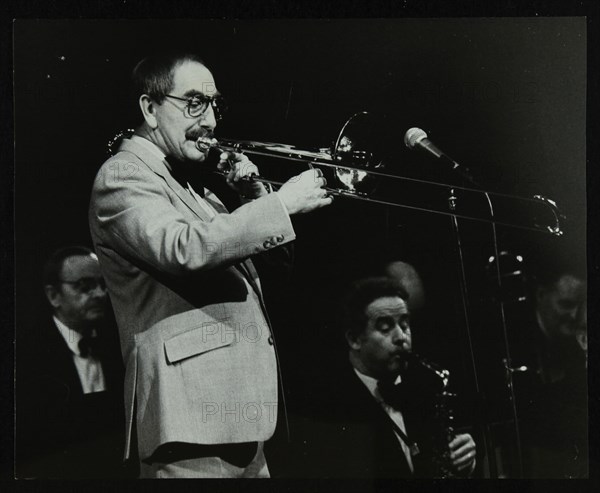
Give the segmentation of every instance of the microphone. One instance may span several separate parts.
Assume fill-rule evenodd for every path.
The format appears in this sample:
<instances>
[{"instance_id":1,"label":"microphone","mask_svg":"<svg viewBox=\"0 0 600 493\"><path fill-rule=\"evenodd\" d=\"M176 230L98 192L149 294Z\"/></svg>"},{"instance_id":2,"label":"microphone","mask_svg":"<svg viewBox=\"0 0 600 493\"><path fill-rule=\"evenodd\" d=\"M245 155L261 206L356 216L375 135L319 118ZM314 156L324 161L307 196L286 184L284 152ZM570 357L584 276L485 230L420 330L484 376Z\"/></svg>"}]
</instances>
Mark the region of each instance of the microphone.
<instances>
[{"instance_id":1,"label":"microphone","mask_svg":"<svg viewBox=\"0 0 600 493\"><path fill-rule=\"evenodd\" d=\"M476 184L469 169L459 164L444 153L429 140L426 132L419 128L414 127L407 130L404 136L404 143L411 150L417 147L424 150L449 165L453 171L457 172L465 179L471 183Z\"/></svg>"}]
</instances>

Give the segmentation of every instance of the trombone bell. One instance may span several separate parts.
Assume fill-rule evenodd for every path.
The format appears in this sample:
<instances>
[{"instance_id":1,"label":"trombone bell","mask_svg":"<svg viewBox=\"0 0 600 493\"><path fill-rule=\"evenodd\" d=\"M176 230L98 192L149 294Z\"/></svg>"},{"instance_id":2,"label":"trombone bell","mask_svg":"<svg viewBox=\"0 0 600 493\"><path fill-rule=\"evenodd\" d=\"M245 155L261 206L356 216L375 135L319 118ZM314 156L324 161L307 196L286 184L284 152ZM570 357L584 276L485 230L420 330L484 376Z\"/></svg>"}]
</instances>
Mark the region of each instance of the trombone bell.
<instances>
[{"instance_id":1,"label":"trombone bell","mask_svg":"<svg viewBox=\"0 0 600 493\"><path fill-rule=\"evenodd\" d=\"M342 128L332 148L323 148L316 150L309 150L301 149L291 145L271 142L261 142L245 140L232 140L220 139L213 146L220 151L241 152L246 152L250 154L301 162L310 165L321 165L325 167L323 171L333 190L328 190L333 193L367 196L374 191L379 177L370 175L369 171L383 171L383 163L375 157L374 153L368 149L372 141L373 127L370 116L367 112L359 112L348 119ZM199 145L206 142L199 139Z\"/></svg>"},{"instance_id":2,"label":"trombone bell","mask_svg":"<svg viewBox=\"0 0 600 493\"><path fill-rule=\"evenodd\" d=\"M370 114L366 112L359 112L350 117L343 126L333 147L332 154L335 163L348 166L334 168L334 175L336 183L341 190L351 194L368 195L375 191L379 178L368 171L382 171L384 167L382 161L376 158L373 152L368 149L373 149L373 141L375 125L371 120Z\"/></svg>"}]
</instances>

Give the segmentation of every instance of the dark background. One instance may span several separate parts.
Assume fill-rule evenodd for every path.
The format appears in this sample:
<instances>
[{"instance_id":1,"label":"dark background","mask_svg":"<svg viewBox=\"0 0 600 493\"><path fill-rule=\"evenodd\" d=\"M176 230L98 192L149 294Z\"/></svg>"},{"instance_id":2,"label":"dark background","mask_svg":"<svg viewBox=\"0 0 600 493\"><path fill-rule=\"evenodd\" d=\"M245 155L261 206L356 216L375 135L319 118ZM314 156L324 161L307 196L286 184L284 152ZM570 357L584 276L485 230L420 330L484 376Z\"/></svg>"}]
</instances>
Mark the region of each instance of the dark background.
<instances>
[{"instance_id":1,"label":"dark background","mask_svg":"<svg viewBox=\"0 0 600 493\"><path fill-rule=\"evenodd\" d=\"M160 46L171 45L199 52L213 72L219 89L232 107L217 134L246 139L287 142L304 147L329 147L347 117L363 109L375 114L382 153L392 173L445 181L452 179L429 158L405 149L401 138L408 127L419 126L447 153L472 169L484 189L523 196L541 194L556 200L567 219L562 223L566 235L559 240L545 234L498 227L499 248L522 255L531 268L541 253L586 260L586 24L584 18L474 19L161 21L19 20L15 23L14 58L16 197L16 307L18 344L45 306L40 281L42 263L52 250L66 244L91 244L86 220L91 181L105 157L106 142L118 131L138 124L138 109L128 92L128 75L136 61ZM448 217L340 199L332 207L293 221L297 232L296 267L288 283L267 285L291 406L311 397L303 384L335 364L340 342L334 335L337 296L351 279L375 273L385 259L405 259L417 265L425 281L430 321L414 334L416 347L449 368L464 395L476 394L461 303L455 241ZM461 221L474 343L481 395L495 394L502 403L504 389L495 387L502 351L497 308L490 308L484 268L493 250L490 225ZM274 164L256 157L255 162L263 169Z\"/></svg>"}]
</instances>

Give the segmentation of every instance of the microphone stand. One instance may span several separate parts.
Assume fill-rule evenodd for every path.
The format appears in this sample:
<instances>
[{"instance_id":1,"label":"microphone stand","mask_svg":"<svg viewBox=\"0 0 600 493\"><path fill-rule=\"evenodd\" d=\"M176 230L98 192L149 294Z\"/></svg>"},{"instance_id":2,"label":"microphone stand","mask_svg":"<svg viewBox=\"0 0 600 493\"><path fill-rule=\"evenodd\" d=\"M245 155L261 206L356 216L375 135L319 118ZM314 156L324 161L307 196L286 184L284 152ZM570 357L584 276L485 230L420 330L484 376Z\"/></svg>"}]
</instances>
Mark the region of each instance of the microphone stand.
<instances>
[{"instance_id":1,"label":"microphone stand","mask_svg":"<svg viewBox=\"0 0 600 493\"><path fill-rule=\"evenodd\" d=\"M455 189L451 187L448 199L449 210L451 213L451 220L454 236L456 240L456 249L459 261L459 280L464 320L465 320L466 336L469 349L469 353L473 374L475 389L478 400L478 405L481 405L481 392L477 375L477 370L472 342L471 331L468 311L468 302L464 261L463 251L457 215L453 214L456 210L457 200ZM487 460L490 474L493 478L497 478L498 474L495 460L492 459L494 452L491 442L489 427L486 419L479 419L479 425L482 431Z\"/></svg>"},{"instance_id":2,"label":"microphone stand","mask_svg":"<svg viewBox=\"0 0 600 493\"><path fill-rule=\"evenodd\" d=\"M482 399L480 391L469 320L468 297L463 251L456 210L458 198L454 188L450 187L448 202L453 231L456 241L456 249L459 261L460 273L459 279L464 320L465 320L466 334L475 387L478 399ZM513 373L522 370L513 367L510 352L504 307L504 303L500 298L500 310L502 326L505 356L502 361L505 370L505 374L514 425L518 471L518 477L523 478L523 461L520 430L518 420L514 388ZM481 419L480 424L482 429L489 470L492 477L497 478L498 474L496 461L491 459L494 453L489 426L487 419ZM456 171L471 185L477 186L469 170L443 155ZM495 222L491 221L498 283L501 287L501 280L496 229ZM491 217L495 217L492 202L487 192L486 196L489 205Z\"/></svg>"},{"instance_id":3,"label":"microphone stand","mask_svg":"<svg viewBox=\"0 0 600 493\"><path fill-rule=\"evenodd\" d=\"M456 249L459 261L460 273L459 279L467 339L474 381L475 389L479 400L478 404L483 404L483 399L479 385L472 341L468 310L468 296L462 245L458 221L458 217L464 217L476 219L475 215L457 211L457 190L464 192L471 191L468 186L478 187L469 169L461 165L442 152L429 141L425 132L415 127L410 129L405 133L404 142L409 149L419 147L430 153L463 178L463 187L449 185L448 212L435 211L450 216L456 243ZM501 321L504 343L504 357L502 361L513 414L519 477L523 477L523 465L521 441L514 390L513 373L524 370L512 366L504 308L504 301L500 300ZM558 236L562 235L560 224L561 215L555 202L539 195L535 195L533 199L551 210L555 221L553 226L540 227L536 218L535 229ZM498 477L497 464L492 459L493 450L491 444L491 437L487 415L487 410L485 410L486 418L481 425L490 473L493 477ZM497 270L498 286L502 283L500 273L495 211L489 192L478 190L484 194L489 205L490 217L486 222L491 222ZM520 227L515 223L502 221L505 225Z\"/></svg>"},{"instance_id":4,"label":"microphone stand","mask_svg":"<svg viewBox=\"0 0 600 493\"><path fill-rule=\"evenodd\" d=\"M518 474L519 479L523 477L523 459L520 430L517 413L513 374L524 370L520 367L513 367L506 323L505 308L503 297L501 295L499 298L503 337L505 356L502 361L505 371L505 376L514 423L515 440L517 456ZM502 293L502 278L500 270L500 258L497 239L496 225L492 222L492 228L494 249L494 253L496 261L496 278L498 282L499 293ZM493 217L493 208L491 200L488 199L491 214Z\"/></svg>"}]
</instances>

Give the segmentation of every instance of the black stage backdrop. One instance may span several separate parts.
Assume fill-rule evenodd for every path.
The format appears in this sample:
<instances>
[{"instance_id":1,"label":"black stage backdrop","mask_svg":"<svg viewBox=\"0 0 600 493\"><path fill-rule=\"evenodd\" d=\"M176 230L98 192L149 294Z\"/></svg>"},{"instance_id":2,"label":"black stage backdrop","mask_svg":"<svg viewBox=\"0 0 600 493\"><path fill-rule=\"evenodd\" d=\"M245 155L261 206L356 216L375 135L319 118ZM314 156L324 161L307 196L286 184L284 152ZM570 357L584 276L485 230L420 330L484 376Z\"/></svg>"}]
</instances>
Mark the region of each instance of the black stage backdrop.
<instances>
[{"instance_id":1,"label":"black stage backdrop","mask_svg":"<svg viewBox=\"0 0 600 493\"><path fill-rule=\"evenodd\" d=\"M296 144L306 148L329 147L347 117L366 109L375 117L377 141L391 173L445 181L450 177L427 156L407 150L401 141L407 128L418 125L449 155L470 168L486 190L526 196L540 194L556 200L565 216L563 238L499 226L499 247L532 262L544 251L585 260L586 230L586 19L566 18L341 20L199 20L189 21L17 20L15 26L16 221L17 343L24 342L38 315L46 309L40 278L42 263L52 250L65 244L90 244L87 220L89 193L94 175L105 158L107 141L117 132L139 123L137 104L128 94L129 72L137 60L161 46L182 47L202 55L232 109L216 132L227 137ZM460 220L469 295L470 329L476 356L471 360L460 292L455 240L449 217L338 198L332 207L294 220L297 233L296 265L290 279L278 284L265 273L265 288L273 315L291 412L311 395L306 383L336 365L342 343L335 333L336 298L351 279L376 273L384 259L405 259L418 267L425 281L430 324L414 334L416 348L449 367L464 396L479 397L474 408L487 407L487 420L506 419L506 392L501 382L502 336L486 283L485 266L493 251L490 225ZM285 167L290 176L301 170L285 163L254 158L259 167ZM497 399L496 416L489 412L491 394Z\"/></svg>"}]
</instances>

